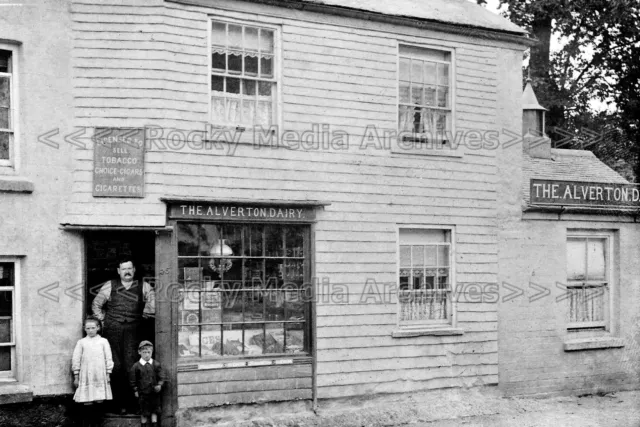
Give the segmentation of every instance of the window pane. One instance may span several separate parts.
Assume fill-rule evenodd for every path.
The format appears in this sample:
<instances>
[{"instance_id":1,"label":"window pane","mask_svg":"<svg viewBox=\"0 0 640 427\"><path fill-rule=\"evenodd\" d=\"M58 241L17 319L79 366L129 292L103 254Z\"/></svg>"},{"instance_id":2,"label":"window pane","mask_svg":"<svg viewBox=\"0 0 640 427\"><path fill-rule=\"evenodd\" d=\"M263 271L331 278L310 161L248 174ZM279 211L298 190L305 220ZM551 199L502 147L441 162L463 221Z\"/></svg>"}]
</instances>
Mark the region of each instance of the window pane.
<instances>
[{"instance_id":1,"label":"window pane","mask_svg":"<svg viewBox=\"0 0 640 427\"><path fill-rule=\"evenodd\" d=\"M184 286L185 282L194 282L196 274L194 272L198 271L201 268L200 263L200 259L196 257L191 258L180 258L178 261L178 278L179 282ZM204 275L203 271L200 275Z\"/></svg>"},{"instance_id":2,"label":"window pane","mask_svg":"<svg viewBox=\"0 0 640 427\"><path fill-rule=\"evenodd\" d=\"M399 96L401 104L402 103L409 103L410 101L410 86L408 83L404 82L400 82L399 88L400 92L400 96Z\"/></svg>"},{"instance_id":3,"label":"window pane","mask_svg":"<svg viewBox=\"0 0 640 427\"><path fill-rule=\"evenodd\" d=\"M13 321L11 317L4 317L0 316L0 343L8 343L12 341L12 323Z\"/></svg>"},{"instance_id":4,"label":"window pane","mask_svg":"<svg viewBox=\"0 0 640 427\"><path fill-rule=\"evenodd\" d=\"M284 353L284 324L280 323L273 324L266 324L266 336L265 349L264 354Z\"/></svg>"},{"instance_id":5,"label":"window pane","mask_svg":"<svg viewBox=\"0 0 640 427\"><path fill-rule=\"evenodd\" d=\"M226 81L226 92L228 93L239 94L240 92L240 79L236 78L227 78Z\"/></svg>"},{"instance_id":6,"label":"window pane","mask_svg":"<svg viewBox=\"0 0 640 427\"><path fill-rule=\"evenodd\" d=\"M227 45L226 34L226 24L216 21L212 21L212 45L219 46L223 46L223 47Z\"/></svg>"},{"instance_id":7,"label":"window pane","mask_svg":"<svg viewBox=\"0 0 640 427\"><path fill-rule=\"evenodd\" d=\"M587 256L588 276L587 280L606 280L605 249L606 240L602 239L589 239L587 245Z\"/></svg>"},{"instance_id":8,"label":"window pane","mask_svg":"<svg viewBox=\"0 0 640 427\"><path fill-rule=\"evenodd\" d=\"M229 40L228 45L233 48L242 48L242 27L237 25L229 24L228 27L228 34Z\"/></svg>"},{"instance_id":9,"label":"window pane","mask_svg":"<svg viewBox=\"0 0 640 427\"><path fill-rule=\"evenodd\" d=\"M222 227L222 238L231 250L233 254L229 256L239 256L242 252L242 231L243 227L239 225L229 225Z\"/></svg>"},{"instance_id":10,"label":"window pane","mask_svg":"<svg viewBox=\"0 0 640 427\"><path fill-rule=\"evenodd\" d=\"M437 266L437 253L438 247L434 245L430 245L425 247L426 255L426 261L425 265L428 266Z\"/></svg>"},{"instance_id":11,"label":"window pane","mask_svg":"<svg viewBox=\"0 0 640 427\"><path fill-rule=\"evenodd\" d=\"M411 91L411 103L413 104L420 105L424 105L424 97L423 99L424 94L423 87L421 86L412 86Z\"/></svg>"},{"instance_id":12,"label":"window pane","mask_svg":"<svg viewBox=\"0 0 640 427\"><path fill-rule=\"evenodd\" d=\"M226 121L226 116L225 97L218 97L212 96L212 108L211 115L212 113L211 119L213 123L217 124L222 123Z\"/></svg>"},{"instance_id":13,"label":"window pane","mask_svg":"<svg viewBox=\"0 0 640 427\"><path fill-rule=\"evenodd\" d=\"M252 257L259 256L263 256L262 246L263 248L263 226L259 225L254 225L250 226L244 226L244 256Z\"/></svg>"},{"instance_id":14,"label":"window pane","mask_svg":"<svg viewBox=\"0 0 640 427\"><path fill-rule=\"evenodd\" d=\"M178 256L198 255L198 226L195 224L191 224L179 222L177 227L178 227Z\"/></svg>"},{"instance_id":15,"label":"window pane","mask_svg":"<svg viewBox=\"0 0 640 427\"><path fill-rule=\"evenodd\" d=\"M9 159L10 157L10 145L12 136L10 133L6 132L1 132L0 130L0 159Z\"/></svg>"},{"instance_id":16,"label":"window pane","mask_svg":"<svg viewBox=\"0 0 640 427\"><path fill-rule=\"evenodd\" d=\"M280 257L284 256L283 248L283 230L282 226L276 225L269 225L265 227L265 256L270 257Z\"/></svg>"},{"instance_id":17,"label":"window pane","mask_svg":"<svg viewBox=\"0 0 640 427\"><path fill-rule=\"evenodd\" d=\"M0 128L9 129L10 127L10 81L9 77L4 76L0 76Z\"/></svg>"},{"instance_id":18,"label":"window pane","mask_svg":"<svg viewBox=\"0 0 640 427\"><path fill-rule=\"evenodd\" d=\"M244 36L245 36L244 44L245 50L251 50L257 52L259 48L258 37L258 29L253 27L245 27L245 32Z\"/></svg>"},{"instance_id":19,"label":"window pane","mask_svg":"<svg viewBox=\"0 0 640 427\"><path fill-rule=\"evenodd\" d=\"M242 123L254 123L255 116L256 104L255 100L242 100Z\"/></svg>"},{"instance_id":20,"label":"window pane","mask_svg":"<svg viewBox=\"0 0 640 427\"><path fill-rule=\"evenodd\" d=\"M266 320L271 321L285 320L284 300L285 296L283 292L279 292L278 289L281 289L281 286L275 287L273 285L268 287L268 288L263 294L265 302Z\"/></svg>"},{"instance_id":21,"label":"window pane","mask_svg":"<svg viewBox=\"0 0 640 427\"><path fill-rule=\"evenodd\" d=\"M213 52L212 55L212 68L224 71L225 69L226 71L226 54L221 52Z\"/></svg>"},{"instance_id":22,"label":"window pane","mask_svg":"<svg viewBox=\"0 0 640 427\"><path fill-rule=\"evenodd\" d=\"M219 92L224 92L224 77L220 76L212 75L211 78L211 87L212 91Z\"/></svg>"},{"instance_id":23,"label":"window pane","mask_svg":"<svg viewBox=\"0 0 640 427\"><path fill-rule=\"evenodd\" d=\"M438 260L437 265L440 266L449 266L449 251L450 247L448 246L438 246L437 248L438 256Z\"/></svg>"},{"instance_id":24,"label":"window pane","mask_svg":"<svg viewBox=\"0 0 640 427\"><path fill-rule=\"evenodd\" d=\"M271 125L273 116L272 107L272 102L259 102L258 107L256 123L266 127L267 126Z\"/></svg>"},{"instance_id":25,"label":"window pane","mask_svg":"<svg viewBox=\"0 0 640 427\"><path fill-rule=\"evenodd\" d=\"M425 247L423 246L412 246L412 266L416 267L425 265Z\"/></svg>"},{"instance_id":26,"label":"window pane","mask_svg":"<svg viewBox=\"0 0 640 427\"><path fill-rule=\"evenodd\" d=\"M10 286L14 286L14 263L9 263L5 262L0 264L0 286L6 287Z\"/></svg>"},{"instance_id":27,"label":"window pane","mask_svg":"<svg viewBox=\"0 0 640 427\"><path fill-rule=\"evenodd\" d=\"M425 273L424 269L420 268L416 269L412 269L411 271L412 285L411 289L421 289L424 287L425 281Z\"/></svg>"},{"instance_id":28,"label":"window pane","mask_svg":"<svg viewBox=\"0 0 640 427\"><path fill-rule=\"evenodd\" d=\"M449 100L449 91L448 87L441 86L437 86L437 106L440 107L448 107L449 105L448 98Z\"/></svg>"},{"instance_id":29,"label":"window pane","mask_svg":"<svg viewBox=\"0 0 640 427\"><path fill-rule=\"evenodd\" d=\"M272 87L272 83L268 82L259 82L258 87L258 92L259 96L266 97L271 97L272 91L271 93Z\"/></svg>"},{"instance_id":30,"label":"window pane","mask_svg":"<svg viewBox=\"0 0 640 427\"><path fill-rule=\"evenodd\" d=\"M412 116L413 108L405 106L400 106L398 119L399 123L399 130L405 132L412 131Z\"/></svg>"},{"instance_id":31,"label":"window pane","mask_svg":"<svg viewBox=\"0 0 640 427\"><path fill-rule=\"evenodd\" d=\"M449 65L447 64L438 64L438 81L437 83L441 85L450 85L449 82Z\"/></svg>"},{"instance_id":32,"label":"window pane","mask_svg":"<svg viewBox=\"0 0 640 427\"><path fill-rule=\"evenodd\" d=\"M248 55L248 54L244 56L245 66L244 71L245 75L252 76L257 76L258 74L258 56L254 55Z\"/></svg>"},{"instance_id":33,"label":"window pane","mask_svg":"<svg viewBox=\"0 0 640 427\"><path fill-rule=\"evenodd\" d=\"M286 257L301 257L305 256L304 249L304 228L295 226L285 228L286 244Z\"/></svg>"},{"instance_id":34,"label":"window pane","mask_svg":"<svg viewBox=\"0 0 640 427\"><path fill-rule=\"evenodd\" d=\"M420 85L423 81L423 61L415 60L417 59L412 59L411 64L411 79L412 83L420 83Z\"/></svg>"},{"instance_id":35,"label":"window pane","mask_svg":"<svg viewBox=\"0 0 640 427\"><path fill-rule=\"evenodd\" d=\"M443 133L448 129L448 125L447 114L441 113L437 113L436 118L436 130L439 137L442 137L447 136Z\"/></svg>"},{"instance_id":36,"label":"window pane","mask_svg":"<svg viewBox=\"0 0 640 427\"><path fill-rule=\"evenodd\" d=\"M585 248L586 242L582 240L572 239L567 240L567 276L568 280L586 280L586 267Z\"/></svg>"},{"instance_id":37,"label":"window pane","mask_svg":"<svg viewBox=\"0 0 640 427\"><path fill-rule=\"evenodd\" d=\"M228 69L229 73L238 74L242 73L242 54L237 51L231 51L228 56Z\"/></svg>"},{"instance_id":38,"label":"window pane","mask_svg":"<svg viewBox=\"0 0 640 427\"><path fill-rule=\"evenodd\" d=\"M303 260L288 259L284 264L284 273L283 280L288 284L294 283L300 285L304 282L304 264Z\"/></svg>"},{"instance_id":39,"label":"window pane","mask_svg":"<svg viewBox=\"0 0 640 427\"><path fill-rule=\"evenodd\" d=\"M225 323L240 323L245 320L243 316L244 309L243 307L246 301L243 301L245 292L241 289L236 287L232 287L224 290L220 293L220 299L222 310L222 321ZM231 329L242 329L235 325L229 325Z\"/></svg>"},{"instance_id":40,"label":"window pane","mask_svg":"<svg viewBox=\"0 0 640 427\"><path fill-rule=\"evenodd\" d=\"M403 267L407 267L411 266L411 246L404 246L404 245L400 247L400 266Z\"/></svg>"},{"instance_id":41,"label":"window pane","mask_svg":"<svg viewBox=\"0 0 640 427\"><path fill-rule=\"evenodd\" d=\"M285 324L285 333L286 343L284 351L287 353L299 353L304 350L305 332L304 323L295 323L291 324Z\"/></svg>"},{"instance_id":42,"label":"window pane","mask_svg":"<svg viewBox=\"0 0 640 427\"><path fill-rule=\"evenodd\" d=\"M247 353L250 355L259 355L264 353L265 347L265 342L268 342L269 344L273 344L271 340L265 338L264 324L252 324L247 326L247 330L245 332L245 341L247 344Z\"/></svg>"},{"instance_id":43,"label":"window pane","mask_svg":"<svg viewBox=\"0 0 640 427\"><path fill-rule=\"evenodd\" d=\"M404 81L409 82L410 80L410 71L411 63L410 59L404 58L400 58L400 75L399 77L401 81Z\"/></svg>"},{"instance_id":44,"label":"window pane","mask_svg":"<svg viewBox=\"0 0 640 427\"><path fill-rule=\"evenodd\" d=\"M432 84L438 83L437 82L437 77L436 72L437 74L436 64L432 62L425 62L424 72L425 78L425 83Z\"/></svg>"},{"instance_id":45,"label":"window pane","mask_svg":"<svg viewBox=\"0 0 640 427\"><path fill-rule=\"evenodd\" d=\"M273 77L273 57L271 56L262 56L260 59L260 76L262 77L269 78Z\"/></svg>"},{"instance_id":46,"label":"window pane","mask_svg":"<svg viewBox=\"0 0 640 427\"><path fill-rule=\"evenodd\" d=\"M436 104L436 87L434 86L426 86L424 91L425 95L425 100L423 105L428 106L435 106Z\"/></svg>"},{"instance_id":47,"label":"window pane","mask_svg":"<svg viewBox=\"0 0 640 427\"><path fill-rule=\"evenodd\" d=\"M0 347L0 371L11 371L11 347Z\"/></svg>"},{"instance_id":48,"label":"window pane","mask_svg":"<svg viewBox=\"0 0 640 427\"><path fill-rule=\"evenodd\" d=\"M242 91L244 95L246 95L254 97L256 96L256 82L252 80L243 80L242 83Z\"/></svg>"},{"instance_id":49,"label":"window pane","mask_svg":"<svg viewBox=\"0 0 640 427\"><path fill-rule=\"evenodd\" d=\"M568 321L573 323L588 322L600 322L605 320L605 304L608 297L605 286L601 287L575 288L568 288L569 299L567 299L568 309Z\"/></svg>"},{"instance_id":50,"label":"window pane","mask_svg":"<svg viewBox=\"0 0 640 427\"><path fill-rule=\"evenodd\" d=\"M274 53L274 32L270 30L260 29L260 48L261 52L266 53Z\"/></svg>"}]
</instances>

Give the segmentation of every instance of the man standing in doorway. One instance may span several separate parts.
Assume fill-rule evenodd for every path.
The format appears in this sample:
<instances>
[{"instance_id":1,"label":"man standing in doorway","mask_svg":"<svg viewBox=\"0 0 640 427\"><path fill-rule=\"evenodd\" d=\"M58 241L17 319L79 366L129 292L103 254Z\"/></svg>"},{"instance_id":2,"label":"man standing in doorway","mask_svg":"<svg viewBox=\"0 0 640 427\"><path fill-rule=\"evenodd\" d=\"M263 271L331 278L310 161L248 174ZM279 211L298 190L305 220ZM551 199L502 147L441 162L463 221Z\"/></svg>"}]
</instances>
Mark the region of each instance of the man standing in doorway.
<instances>
[{"instance_id":1,"label":"man standing in doorway","mask_svg":"<svg viewBox=\"0 0 640 427\"><path fill-rule=\"evenodd\" d=\"M155 314L155 294L153 289L148 283L144 282L140 285L138 281L134 280L135 270L133 261L127 257L119 261L117 271L120 278L102 283L98 292L92 303L93 315L103 322L103 337L109 341L112 351L114 365L111 384L115 403L118 409L123 413L134 408L135 402L133 391L128 387L129 370L138 359L137 348L140 341L140 329L143 318L153 318Z\"/></svg>"}]
</instances>

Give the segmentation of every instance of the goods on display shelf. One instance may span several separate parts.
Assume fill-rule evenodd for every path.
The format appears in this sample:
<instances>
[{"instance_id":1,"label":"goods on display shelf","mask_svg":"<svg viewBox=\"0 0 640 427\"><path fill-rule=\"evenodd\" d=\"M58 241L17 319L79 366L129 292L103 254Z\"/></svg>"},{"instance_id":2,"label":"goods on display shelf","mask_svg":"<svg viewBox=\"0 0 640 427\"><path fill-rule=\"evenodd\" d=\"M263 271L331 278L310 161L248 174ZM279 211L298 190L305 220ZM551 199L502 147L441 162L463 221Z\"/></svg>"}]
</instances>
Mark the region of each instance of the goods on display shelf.
<instances>
[{"instance_id":1,"label":"goods on display shelf","mask_svg":"<svg viewBox=\"0 0 640 427\"><path fill-rule=\"evenodd\" d=\"M179 331L179 349L181 357L195 357L199 355L200 348L198 344L201 339L201 346L202 356L221 356L221 334L224 340L223 348L224 356L243 355L243 331L239 330L219 331L204 330L200 332L196 331ZM287 353L299 353L303 351L303 344L304 334L303 330L293 330L287 329L287 338L286 349L284 345L284 333L283 329L273 330L267 329L266 333L261 329L244 329L244 355L253 355Z\"/></svg>"}]
</instances>

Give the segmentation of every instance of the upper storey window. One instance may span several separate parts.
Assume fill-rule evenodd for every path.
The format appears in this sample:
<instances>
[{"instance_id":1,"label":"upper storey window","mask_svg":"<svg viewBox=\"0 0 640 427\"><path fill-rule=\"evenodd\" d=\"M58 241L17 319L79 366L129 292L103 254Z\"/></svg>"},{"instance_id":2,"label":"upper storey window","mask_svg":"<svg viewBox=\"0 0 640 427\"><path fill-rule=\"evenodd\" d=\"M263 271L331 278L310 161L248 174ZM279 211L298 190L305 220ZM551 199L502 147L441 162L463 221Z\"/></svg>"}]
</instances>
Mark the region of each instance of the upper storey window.
<instances>
[{"instance_id":1,"label":"upper storey window","mask_svg":"<svg viewBox=\"0 0 640 427\"><path fill-rule=\"evenodd\" d=\"M414 134L410 138L432 141L446 141L452 127L451 74L451 52L401 45L399 49L399 132Z\"/></svg>"},{"instance_id":2,"label":"upper storey window","mask_svg":"<svg viewBox=\"0 0 640 427\"><path fill-rule=\"evenodd\" d=\"M250 126L271 126L275 121L277 75L276 68L276 29L233 22L213 20L211 25L211 122L215 125Z\"/></svg>"}]
</instances>

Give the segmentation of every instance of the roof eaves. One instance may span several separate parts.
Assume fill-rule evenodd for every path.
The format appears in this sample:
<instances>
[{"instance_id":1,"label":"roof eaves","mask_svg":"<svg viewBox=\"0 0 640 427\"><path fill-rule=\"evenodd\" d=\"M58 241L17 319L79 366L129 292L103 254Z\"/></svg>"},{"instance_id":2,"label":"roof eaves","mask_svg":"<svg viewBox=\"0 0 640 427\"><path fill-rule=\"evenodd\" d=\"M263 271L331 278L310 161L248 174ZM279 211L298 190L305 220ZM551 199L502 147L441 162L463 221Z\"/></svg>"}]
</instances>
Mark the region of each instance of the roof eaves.
<instances>
[{"instance_id":1,"label":"roof eaves","mask_svg":"<svg viewBox=\"0 0 640 427\"><path fill-rule=\"evenodd\" d=\"M302 0L298 1L276 0L239 0L242 1L283 7L288 9L303 10L313 12L330 13L342 16L379 22L383 22L422 28L428 27L433 30L445 32L490 40L510 42L529 47L537 44L539 41L526 32L518 32L464 24L459 24L450 22L404 15L394 15L343 6L309 2ZM165 0L170 2L189 5L206 6L211 7L214 3L210 0Z\"/></svg>"}]
</instances>

